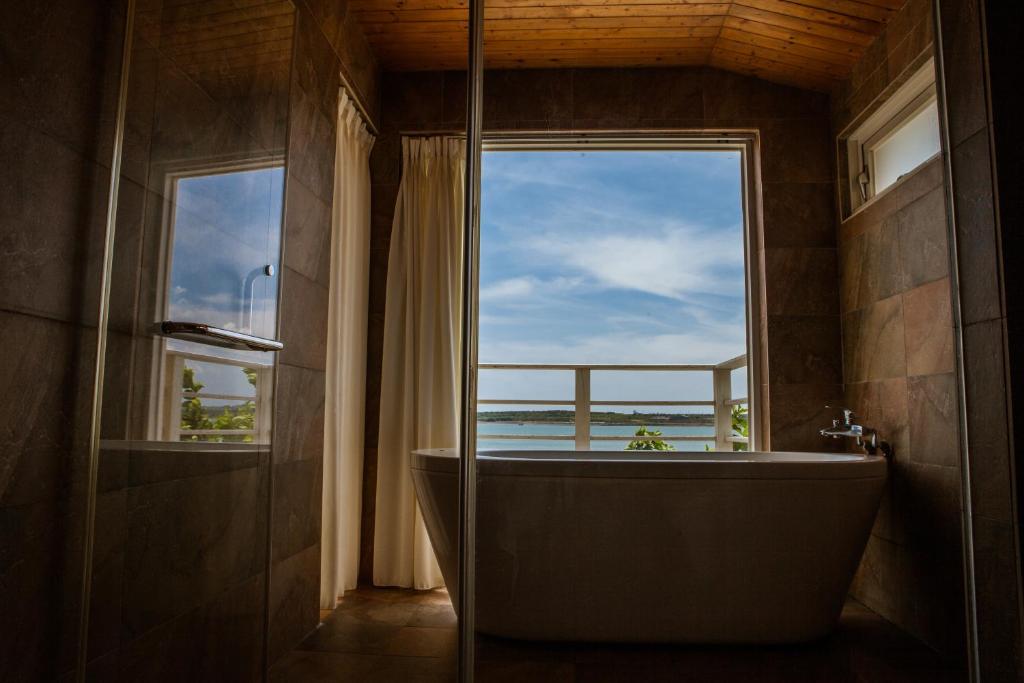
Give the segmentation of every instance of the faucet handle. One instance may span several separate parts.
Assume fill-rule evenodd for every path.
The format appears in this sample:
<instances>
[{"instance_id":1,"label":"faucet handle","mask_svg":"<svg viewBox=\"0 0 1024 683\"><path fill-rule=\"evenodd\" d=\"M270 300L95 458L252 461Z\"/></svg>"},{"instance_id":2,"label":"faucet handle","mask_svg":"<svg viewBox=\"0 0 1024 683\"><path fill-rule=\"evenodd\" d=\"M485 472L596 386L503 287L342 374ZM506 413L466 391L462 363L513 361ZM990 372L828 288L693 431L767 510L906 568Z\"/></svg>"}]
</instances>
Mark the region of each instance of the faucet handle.
<instances>
[{"instance_id":1,"label":"faucet handle","mask_svg":"<svg viewBox=\"0 0 1024 683\"><path fill-rule=\"evenodd\" d=\"M857 419L857 417L852 409L840 406L825 405L826 408L840 410L843 414L843 424L848 426L852 424L853 420Z\"/></svg>"}]
</instances>

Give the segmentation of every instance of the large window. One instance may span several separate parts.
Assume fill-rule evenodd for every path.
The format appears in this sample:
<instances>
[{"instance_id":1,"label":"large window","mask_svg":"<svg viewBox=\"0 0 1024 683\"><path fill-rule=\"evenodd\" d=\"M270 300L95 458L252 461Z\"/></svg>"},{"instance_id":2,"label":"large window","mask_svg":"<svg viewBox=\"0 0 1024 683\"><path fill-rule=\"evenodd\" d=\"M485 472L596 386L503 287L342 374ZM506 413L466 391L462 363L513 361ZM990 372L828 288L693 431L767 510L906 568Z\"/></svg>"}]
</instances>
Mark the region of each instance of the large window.
<instances>
[{"instance_id":1,"label":"large window","mask_svg":"<svg viewBox=\"0 0 1024 683\"><path fill-rule=\"evenodd\" d=\"M744 150L735 147L604 149L582 148L534 149L492 145L485 150L482 177L478 422L480 449L729 450L744 448L748 436L747 361L748 307L745 262L747 235L744 207Z\"/></svg>"},{"instance_id":2,"label":"large window","mask_svg":"<svg viewBox=\"0 0 1024 683\"><path fill-rule=\"evenodd\" d=\"M893 186L903 178L940 152L939 126L933 63L929 61L847 138L846 152L849 163L851 209L855 209L867 203Z\"/></svg>"},{"instance_id":3,"label":"large window","mask_svg":"<svg viewBox=\"0 0 1024 683\"><path fill-rule=\"evenodd\" d=\"M169 175L167 190L169 211L163 298L164 319L181 322L194 322L268 338L276 337L279 256L282 213L284 170L278 162L240 167L206 168ZM161 338L159 410L154 412L156 438L175 441L265 442L269 439L273 354L224 349L179 339Z\"/></svg>"}]
</instances>

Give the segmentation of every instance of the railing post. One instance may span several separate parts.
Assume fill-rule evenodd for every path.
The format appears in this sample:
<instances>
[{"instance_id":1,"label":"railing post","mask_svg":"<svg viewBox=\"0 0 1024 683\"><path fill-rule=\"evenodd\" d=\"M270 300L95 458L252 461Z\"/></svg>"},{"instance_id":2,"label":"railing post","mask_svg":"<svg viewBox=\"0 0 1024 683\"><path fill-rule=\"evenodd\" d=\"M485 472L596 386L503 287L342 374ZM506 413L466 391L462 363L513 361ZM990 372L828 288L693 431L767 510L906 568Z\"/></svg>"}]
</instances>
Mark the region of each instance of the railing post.
<instances>
[{"instance_id":1,"label":"railing post","mask_svg":"<svg viewBox=\"0 0 1024 683\"><path fill-rule=\"evenodd\" d=\"M731 399L731 369L717 368L713 371L713 387L715 438L715 451L728 451L732 449L729 438L732 434L731 407L728 403Z\"/></svg>"},{"instance_id":2,"label":"railing post","mask_svg":"<svg viewBox=\"0 0 1024 683\"><path fill-rule=\"evenodd\" d=\"M590 368L578 368L575 370L574 421L575 447L576 451L586 451L590 449L590 412L591 408L590 401Z\"/></svg>"}]
</instances>

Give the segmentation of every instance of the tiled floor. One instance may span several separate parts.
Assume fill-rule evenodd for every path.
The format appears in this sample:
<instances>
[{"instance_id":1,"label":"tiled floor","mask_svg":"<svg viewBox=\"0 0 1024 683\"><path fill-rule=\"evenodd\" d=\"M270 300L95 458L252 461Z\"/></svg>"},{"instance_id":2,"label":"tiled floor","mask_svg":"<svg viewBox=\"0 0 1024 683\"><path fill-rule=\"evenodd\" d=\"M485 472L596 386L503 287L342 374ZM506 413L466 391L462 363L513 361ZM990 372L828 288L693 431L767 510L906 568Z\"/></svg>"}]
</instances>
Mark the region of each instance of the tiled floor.
<instances>
[{"instance_id":1,"label":"tiled floor","mask_svg":"<svg viewBox=\"0 0 1024 683\"><path fill-rule=\"evenodd\" d=\"M943 683L965 680L964 674L942 663L931 651L851 599L846 606L837 632L822 642L796 647L746 647L615 645L567 643L530 643L478 636L476 680L486 683L601 682L656 683L663 681L704 682L867 683ZM456 621L446 592L364 588L348 593L333 613L328 612L320 629L274 667L271 678L276 682L298 683L343 682L377 683L408 682L445 682L454 680L456 649Z\"/></svg>"}]
</instances>

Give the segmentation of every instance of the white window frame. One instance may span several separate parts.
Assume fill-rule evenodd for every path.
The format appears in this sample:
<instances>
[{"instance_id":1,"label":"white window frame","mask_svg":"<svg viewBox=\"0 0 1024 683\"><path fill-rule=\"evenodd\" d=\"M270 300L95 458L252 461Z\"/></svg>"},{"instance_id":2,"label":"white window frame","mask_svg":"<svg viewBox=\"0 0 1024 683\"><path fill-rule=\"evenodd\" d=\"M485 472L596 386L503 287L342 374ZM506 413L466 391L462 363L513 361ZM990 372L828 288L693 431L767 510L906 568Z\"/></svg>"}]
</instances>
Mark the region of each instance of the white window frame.
<instances>
[{"instance_id":1,"label":"white window frame","mask_svg":"<svg viewBox=\"0 0 1024 683\"><path fill-rule=\"evenodd\" d=\"M482 151L576 151L585 150L630 151L648 150L683 151L738 151L740 156L743 226L743 240L746 310L746 354L719 364L714 378L720 382L728 377L730 370L746 367L747 397L735 399L731 398L731 386L728 395L723 395L715 388L716 419L722 417L722 422L716 422L716 435L710 438L720 450L731 450L729 441L740 442L731 436L731 422L728 428L723 423L731 418L731 405L747 405L749 437L746 441L749 451L763 451L769 448L767 430L762 428L762 364L761 333L763 282L757 253L763 232L758 185L760 175L759 138L757 132L736 130L714 133L677 131L625 133L575 133L543 132L483 133ZM584 384L589 394L589 379Z\"/></svg>"},{"instance_id":2,"label":"white window frame","mask_svg":"<svg viewBox=\"0 0 1024 683\"><path fill-rule=\"evenodd\" d=\"M851 134L846 137L850 207L852 213L868 205L898 185L902 179L935 157L925 159L887 187L877 191L875 185L874 150L898 133L910 120L937 100L933 59L929 59L888 99Z\"/></svg>"},{"instance_id":3,"label":"white window frame","mask_svg":"<svg viewBox=\"0 0 1024 683\"><path fill-rule=\"evenodd\" d=\"M153 383L148 424L149 440L180 443L183 435L209 436L213 435L236 436L252 436L254 444L269 444L272 419L271 411L274 395L274 374L277 352L265 352L257 359L254 352L234 352L208 347L209 354L199 351L180 351L169 348L169 339L154 336L155 351L152 368ZM187 359L251 368L257 371L256 397L207 394L206 399L253 399L256 405L253 430L205 430L182 432L180 423L183 399L190 397L180 384L184 364ZM171 282L178 181L184 179L279 167L285 164L282 155L268 155L256 158L248 157L242 160L220 159L184 165L168 164L160 169L164 180L163 239L161 246L159 282L161 286L156 293L156 309L163 320L168 318L170 301L168 294Z\"/></svg>"}]
</instances>

